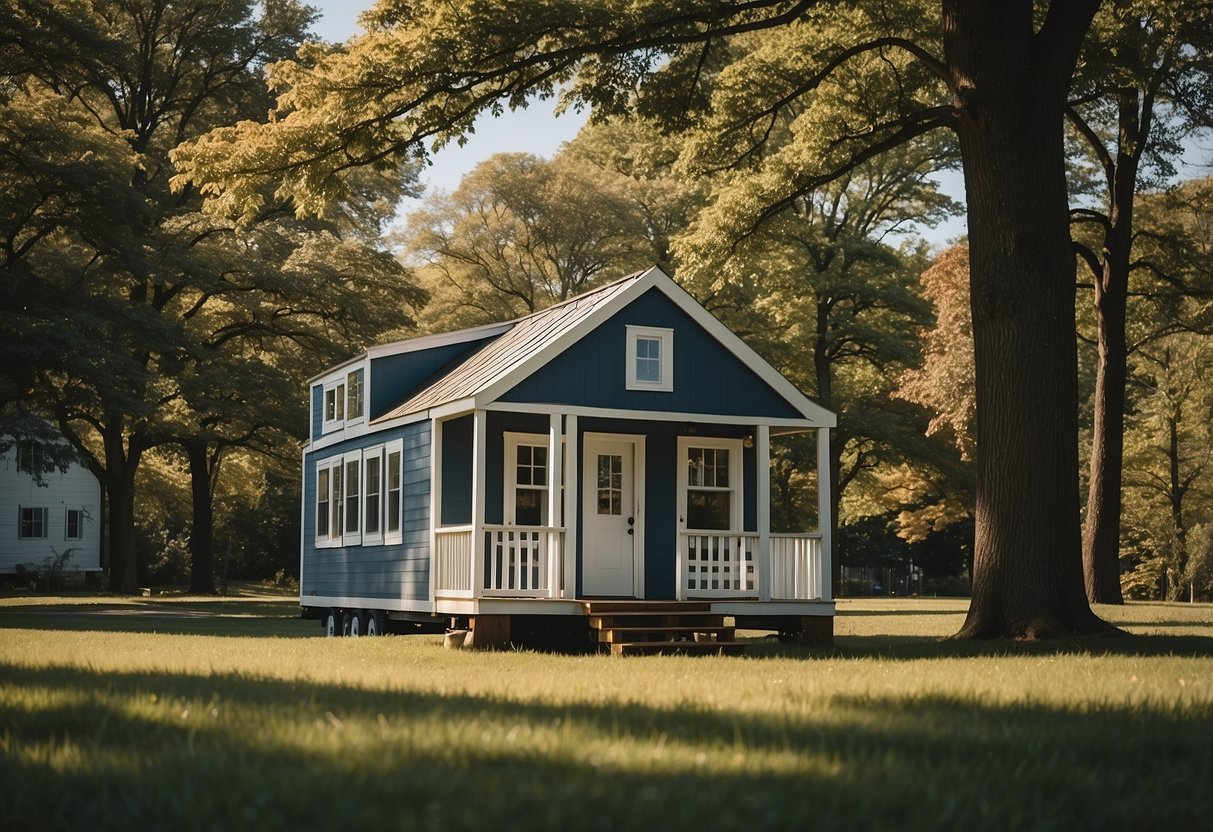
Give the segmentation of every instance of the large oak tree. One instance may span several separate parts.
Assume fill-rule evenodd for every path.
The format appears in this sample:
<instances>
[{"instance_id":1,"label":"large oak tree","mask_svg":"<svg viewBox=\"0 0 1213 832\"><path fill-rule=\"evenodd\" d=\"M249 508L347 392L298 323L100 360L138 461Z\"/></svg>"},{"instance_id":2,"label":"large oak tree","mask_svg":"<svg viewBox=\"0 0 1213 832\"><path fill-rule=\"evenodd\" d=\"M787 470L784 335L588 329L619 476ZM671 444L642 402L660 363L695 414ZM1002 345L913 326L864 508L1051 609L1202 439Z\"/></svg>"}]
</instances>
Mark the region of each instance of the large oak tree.
<instances>
[{"instance_id":1,"label":"large oak tree","mask_svg":"<svg viewBox=\"0 0 1213 832\"><path fill-rule=\"evenodd\" d=\"M467 4L383 2L363 19L369 31L345 48L275 68L280 111L270 126L245 125L211 134L177 159L186 167L181 180L203 181L217 208L255 217L267 181L304 210L320 208L341 190L340 172L354 165L392 165L424 152L422 141L451 139L468 130L479 113L556 91L603 114L635 108L673 121L698 118L704 103L698 92L701 79L719 70L714 49L726 39L747 32L826 27L835 35L817 51L804 51L798 71L768 98L753 101L735 127L760 151L766 126L784 107L799 103L821 129L812 153L806 145L775 160L797 193L809 192L876 156L934 130L952 130L959 144L968 201L978 434L974 597L961 634L971 637L1101 632L1112 629L1092 613L1083 590L1079 531L1074 259L1069 235L1063 121L1073 72L1099 0L890 2L856 5L812 0L703 0L699 2L476 0ZM867 58L880 57L889 83L869 92Z\"/></svg>"}]
</instances>

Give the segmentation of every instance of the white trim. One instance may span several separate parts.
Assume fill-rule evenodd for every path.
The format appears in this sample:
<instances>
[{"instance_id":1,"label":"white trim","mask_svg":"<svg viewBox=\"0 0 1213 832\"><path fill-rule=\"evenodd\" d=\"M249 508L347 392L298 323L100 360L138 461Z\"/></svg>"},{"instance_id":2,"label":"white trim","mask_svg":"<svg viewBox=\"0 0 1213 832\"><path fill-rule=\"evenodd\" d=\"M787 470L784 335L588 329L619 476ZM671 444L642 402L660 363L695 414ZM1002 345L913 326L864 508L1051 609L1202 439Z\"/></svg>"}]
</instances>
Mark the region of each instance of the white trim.
<instances>
[{"instance_id":1,"label":"white trim","mask_svg":"<svg viewBox=\"0 0 1213 832\"><path fill-rule=\"evenodd\" d=\"M544 467L546 483L543 487L521 486L536 491L543 491L545 509L548 513L547 521L540 524L542 526L560 526L559 513L552 515L550 504L554 474L559 477L550 449L549 437L545 434L508 431L503 431L503 463L502 467L503 485L503 493L502 518L505 525L522 525L516 519L516 490L520 487L516 481L517 468L516 457L519 446L548 448L547 460Z\"/></svg>"},{"instance_id":2,"label":"white trim","mask_svg":"<svg viewBox=\"0 0 1213 832\"><path fill-rule=\"evenodd\" d=\"M308 475L308 452L306 448L300 452L301 461L300 470L301 476L300 524L299 559L299 569L298 573L301 603L303 596L305 557L307 551L308 541L305 533L307 516L307 512L311 510L315 519L316 505L309 506L305 498L306 492L306 482ZM317 535L314 526L312 544L315 548ZM313 474L315 477L315 467L313 463Z\"/></svg>"},{"instance_id":3,"label":"white trim","mask_svg":"<svg viewBox=\"0 0 1213 832\"><path fill-rule=\"evenodd\" d=\"M674 370L673 354L674 348L674 329L632 325L626 325L625 389L637 391L673 392ZM658 342L659 346L659 366L658 379L654 381L640 380L637 375L638 343L641 339Z\"/></svg>"},{"instance_id":4,"label":"white trim","mask_svg":"<svg viewBox=\"0 0 1213 832\"><path fill-rule=\"evenodd\" d=\"M359 425L367 421L367 412L368 408L367 393L369 389L368 380L368 374L365 366L357 366L347 370L344 376L345 380L345 421L344 428ZM358 374L362 373L360 384L359 414L355 416L350 416L350 405L352 388L350 384L350 377Z\"/></svg>"},{"instance_id":5,"label":"white trim","mask_svg":"<svg viewBox=\"0 0 1213 832\"><path fill-rule=\"evenodd\" d=\"M386 521L386 455L384 445L380 444L361 449L362 456L360 497L362 508L361 514L362 520L362 545L367 546L383 545L384 541ZM366 503L369 495L368 486L368 463L372 460L377 460L379 469L378 502L378 530L372 534L368 528L367 519L369 515Z\"/></svg>"},{"instance_id":6,"label":"white trim","mask_svg":"<svg viewBox=\"0 0 1213 832\"><path fill-rule=\"evenodd\" d=\"M632 472L633 503L631 516L634 520L632 537L633 541L633 598L644 599L645 521L646 496L645 492L646 462L645 451L647 436L643 434L625 434L594 432L584 432L581 437L582 477L590 477L595 470L586 457L590 450L591 443L597 441L630 444L633 449ZM589 496L592 492L588 488L583 496Z\"/></svg>"},{"instance_id":7,"label":"white trim","mask_svg":"<svg viewBox=\"0 0 1213 832\"><path fill-rule=\"evenodd\" d=\"M697 531L744 534L744 503L743 440L739 438L718 437L694 435L677 436L677 497L676 504L679 520L676 525L679 538L676 542L675 551L681 553L680 536L688 530L687 515L687 495L689 484L687 473L687 455L690 447L730 450L729 472L730 484L727 490L734 494L730 512L730 528L709 530L691 529Z\"/></svg>"},{"instance_id":8,"label":"white trim","mask_svg":"<svg viewBox=\"0 0 1213 832\"><path fill-rule=\"evenodd\" d=\"M568 479L565 470L563 454L564 438L562 434L562 417L558 414L552 414L549 419L548 448L548 513L549 525L563 526L563 515L562 487ZM549 537L548 566L549 598L559 598L561 590L561 542L559 538ZM567 548L567 529L563 539Z\"/></svg>"},{"instance_id":9,"label":"white trim","mask_svg":"<svg viewBox=\"0 0 1213 832\"><path fill-rule=\"evenodd\" d=\"M301 597L300 604L305 607L321 607L326 608L333 607L347 609L363 609L420 612L430 613L434 612L434 603L430 600L423 601L400 599L371 598L355 596L306 595Z\"/></svg>"},{"instance_id":10,"label":"white trim","mask_svg":"<svg viewBox=\"0 0 1213 832\"><path fill-rule=\"evenodd\" d=\"M832 600L832 537L830 503L832 487L829 460L829 428L819 428L818 433L817 463L818 467L818 525L821 538L821 595L823 600Z\"/></svg>"},{"instance_id":11,"label":"white trim","mask_svg":"<svg viewBox=\"0 0 1213 832\"><path fill-rule=\"evenodd\" d=\"M770 436L769 427L765 425L757 425L755 431L757 529L758 533L758 580L759 600L768 602L771 597L770 507Z\"/></svg>"},{"instance_id":12,"label":"white trim","mask_svg":"<svg viewBox=\"0 0 1213 832\"><path fill-rule=\"evenodd\" d=\"M485 509L487 414L482 410L475 410L473 414L472 472L471 519L473 528L472 541L472 589L474 596L483 593L484 583L484 535L476 530L482 529L485 523Z\"/></svg>"},{"instance_id":13,"label":"white trim","mask_svg":"<svg viewBox=\"0 0 1213 832\"><path fill-rule=\"evenodd\" d=\"M399 545L403 542L404 512L404 505L406 494L404 471L406 459L405 458L403 437L383 444L382 495L381 499L382 507L382 532L384 545ZM399 454L400 493L398 499L398 528L394 531L389 531L387 527L387 515L389 487L390 458L393 453Z\"/></svg>"},{"instance_id":14,"label":"white trim","mask_svg":"<svg viewBox=\"0 0 1213 832\"><path fill-rule=\"evenodd\" d=\"M313 540L315 548L336 548L342 546L341 534L333 537L334 519L334 486L332 472L334 468L340 468L342 483L344 487L344 455L338 454L312 460L312 470L315 481L315 497L312 507L314 521ZM326 520L328 530L324 537L320 537L319 511L321 502L320 475L322 471L327 471L329 480L325 490ZM340 521L344 533L344 512L340 510L336 519ZM343 486L339 499L343 501L345 495Z\"/></svg>"},{"instance_id":15,"label":"white trim","mask_svg":"<svg viewBox=\"0 0 1213 832\"><path fill-rule=\"evenodd\" d=\"M343 474L342 483L344 492L343 515L343 525L340 544L344 547L362 546L363 519L362 468L362 451L359 449L350 451L342 455L343 461ZM351 465L357 465L357 470L355 480L357 484L357 491L352 496L349 491ZM353 498L356 511L354 522L355 528L351 530L351 518L349 512L351 497Z\"/></svg>"},{"instance_id":16,"label":"white trim","mask_svg":"<svg viewBox=\"0 0 1213 832\"><path fill-rule=\"evenodd\" d=\"M808 419L774 418L763 418L752 415L734 415L605 408L557 404L535 403L492 402L484 405L482 409L501 412L519 412L531 414L549 414L556 413L586 417L663 422L676 422L704 424L742 425L747 426L763 424L773 428L787 428L776 432L780 434L807 432L820 427ZM466 407L455 412L468 412Z\"/></svg>"},{"instance_id":17,"label":"white trim","mask_svg":"<svg viewBox=\"0 0 1213 832\"><path fill-rule=\"evenodd\" d=\"M578 434L578 416L570 414L564 418L565 426L566 463L568 471L566 475L564 515L566 532L564 550L564 560L562 598L575 598L579 542L578 517L580 482L578 459L580 460L580 438Z\"/></svg>"},{"instance_id":18,"label":"white trim","mask_svg":"<svg viewBox=\"0 0 1213 832\"><path fill-rule=\"evenodd\" d=\"M323 384L321 403L321 430L322 436L345 428L346 383L344 373L340 379L331 380ZM330 394L332 394L333 404L333 417L329 418L329 402ZM341 407L341 416L337 416L337 406L339 402Z\"/></svg>"},{"instance_id":19,"label":"white trim","mask_svg":"<svg viewBox=\"0 0 1213 832\"><path fill-rule=\"evenodd\" d=\"M514 321L484 325L476 327L397 341L370 347L364 355L369 359L374 359L394 356L489 338L506 332L515 325Z\"/></svg>"},{"instance_id":20,"label":"white trim","mask_svg":"<svg viewBox=\"0 0 1213 832\"><path fill-rule=\"evenodd\" d=\"M428 412L422 411L385 422L375 422L369 425L364 421L356 423L342 430L335 430L305 444L305 450L311 452L317 452L345 441L364 437L431 419Z\"/></svg>"}]
</instances>

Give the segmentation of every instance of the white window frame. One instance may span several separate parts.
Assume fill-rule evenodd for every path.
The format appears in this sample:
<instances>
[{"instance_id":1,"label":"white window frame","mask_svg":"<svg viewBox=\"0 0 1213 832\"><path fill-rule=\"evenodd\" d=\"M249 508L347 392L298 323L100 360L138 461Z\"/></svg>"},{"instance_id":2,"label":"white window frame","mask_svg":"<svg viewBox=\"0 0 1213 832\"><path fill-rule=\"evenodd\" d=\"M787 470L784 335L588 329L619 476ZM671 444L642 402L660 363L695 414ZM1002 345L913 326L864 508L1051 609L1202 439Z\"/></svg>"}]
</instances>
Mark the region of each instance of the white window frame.
<instances>
[{"instance_id":1,"label":"white window frame","mask_svg":"<svg viewBox=\"0 0 1213 832\"><path fill-rule=\"evenodd\" d=\"M689 452L691 448L727 449L730 453L729 468L730 486L726 489L710 489L714 490L727 490L734 494L730 512L730 528L726 530L691 530L740 533L743 529L744 516L743 440L717 437L687 436L680 436L677 441L678 463L677 487L678 491L677 503L680 521L679 525L682 530L688 529L687 521L689 480L688 472Z\"/></svg>"},{"instance_id":2,"label":"white window frame","mask_svg":"<svg viewBox=\"0 0 1213 832\"><path fill-rule=\"evenodd\" d=\"M348 371L345 376L345 407L344 412L346 425L362 422L366 415L366 399L365 368L359 367ZM351 407L356 402L359 406L358 414L352 415ZM357 390L357 396L355 399L355 386Z\"/></svg>"},{"instance_id":3,"label":"white window frame","mask_svg":"<svg viewBox=\"0 0 1213 832\"><path fill-rule=\"evenodd\" d=\"M398 545L403 542L405 493L406 493L404 478L405 458L403 440L399 439L383 444L383 456L381 500L383 507L382 529L383 533L383 544L388 545ZM398 501L398 528L394 530L389 530L387 525L388 517L388 503L390 491L390 461L393 454L399 454L399 479L400 483Z\"/></svg>"},{"instance_id":4,"label":"white window frame","mask_svg":"<svg viewBox=\"0 0 1213 832\"><path fill-rule=\"evenodd\" d=\"M346 391L346 383L344 375L342 378L328 382L323 385L322 408L322 432L327 433L344 427L345 423ZM330 395L333 403L332 416L329 409Z\"/></svg>"},{"instance_id":5,"label":"white window frame","mask_svg":"<svg viewBox=\"0 0 1213 832\"><path fill-rule=\"evenodd\" d=\"M362 453L360 450L347 453L342 456L344 463L344 474L342 479L345 503L343 520L344 524L341 537L343 547L358 546L362 544L362 516L363 512L362 491ZM349 494L350 466L357 466L354 476L354 480L357 484L357 489L354 494ZM352 520L349 510L351 506L351 501L356 513Z\"/></svg>"},{"instance_id":6,"label":"white window frame","mask_svg":"<svg viewBox=\"0 0 1213 832\"><path fill-rule=\"evenodd\" d=\"M503 475L503 520L506 525L519 525L516 520L516 490L520 487L542 492L541 512L546 513L548 509L549 491L552 485L552 469L548 434L537 434L507 431L503 433L504 438ZM546 476L546 485L542 487L530 486L519 486L516 481L517 467L517 450L519 446L542 447L548 455L545 466ZM561 511L564 511L563 490L565 486L565 470L567 453L561 452L562 469L560 473L561 503ZM560 518L553 519L549 517L542 527L559 527L563 525ZM562 449L566 443L562 437Z\"/></svg>"},{"instance_id":7,"label":"white window frame","mask_svg":"<svg viewBox=\"0 0 1213 832\"><path fill-rule=\"evenodd\" d=\"M674 329L626 325L626 390L673 392L673 363ZM637 344L641 340L657 340L660 344L660 378L656 381L640 380L637 376Z\"/></svg>"},{"instance_id":8,"label":"white window frame","mask_svg":"<svg viewBox=\"0 0 1213 832\"><path fill-rule=\"evenodd\" d=\"M360 497L362 509L361 525L362 533L362 545L382 545L384 540L386 513L386 476L386 458L383 445L377 445L361 450L362 460L361 471L362 485L360 491ZM377 462L379 467L377 520L378 529L373 532L368 529L369 507L367 503L369 495L369 463L373 461Z\"/></svg>"},{"instance_id":9,"label":"white window frame","mask_svg":"<svg viewBox=\"0 0 1213 832\"><path fill-rule=\"evenodd\" d=\"M84 536L84 531L85 513L82 507L65 507L64 512L64 541L74 541L83 540ZM77 515L76 526L76 533L74 536L70 534L71 525L70 518L73 512Z\"/></svg>"},{"instance_id":10,"label":"white window frame","mask_svg":"<svg viewBox=\"0 0 1213 832\"><path fill-rule=\"evenodd\" d=\"M336 548L347 545L344 531L345 523L345 509L348 492L345 486L345 463L347 455L352 458L353 454L328 456L316 462L316 497L314 510L318 513L320 500L319 483L319 472L325 469L329 471L328 505L329 519L329 534L322 538L317 534L315 538L316 548Z\"/></svg>"},{"instance_id":11,"label":"white window frame","mask_svg":"<svg viewBox=\"0 0 1213 832\"><path fill-rule=\"evenodd\" d=\"M42 540L49 539L49 508L44 506L24 506L18 506L18 522L17 531L18 539L25 540ZM25 512L40 512L41 516L40 523L41 534L33 535L28 535L24 534L25 518Z\"/></svg>"}]
</instances>

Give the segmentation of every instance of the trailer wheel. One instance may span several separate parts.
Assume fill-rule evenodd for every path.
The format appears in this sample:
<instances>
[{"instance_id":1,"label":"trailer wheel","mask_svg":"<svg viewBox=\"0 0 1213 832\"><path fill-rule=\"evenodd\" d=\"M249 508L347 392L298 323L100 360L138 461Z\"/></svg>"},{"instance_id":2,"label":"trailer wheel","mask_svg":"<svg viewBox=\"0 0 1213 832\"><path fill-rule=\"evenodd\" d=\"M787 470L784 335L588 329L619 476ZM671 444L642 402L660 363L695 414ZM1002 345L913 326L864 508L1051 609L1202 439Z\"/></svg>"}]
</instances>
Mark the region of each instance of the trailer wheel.
<instances>
[{"instance_id":1,"label":"trailer wheel","mask_svg":"<svg viewBox=\"0 0 1213 832\"><path fill-rule=\"evenodd\" d=\"M350 636L351 620L351 615L349 611L344 611L341 616L341 636Z\"/></svg>"},{"instance_id":2,"label":"trailer wheel","mask_svg":"<svg viewBox=\"0 0 1213 832\"><path fill-rule=\"evenodd\" d=\"M384 634L384 621L382 611L374 610L367 610L364 627L366 636L378 636Z\"/></svg>"},{"instance_id":3,"label":"trailer wheel","mask_svg":"<svg viewBox=\"0 0 1213 832\"><path fill-rule=\"evenodd\" d=\"M349 637L357 637L365 635L366 612L362 610L356 610L350 613L348 633Z\"/></svg>"},{"instance_id":4,"label":"trailer wheel","mask_svg":"<svg viewBox=\"0 0 1213 832\"><path fill-rule=\"evenodd\" d=\"M330 608L322 620L322 624L324 628L326 637L335 637L341 635L339 613L334 609Z\"/></svg>"}]
</instances>

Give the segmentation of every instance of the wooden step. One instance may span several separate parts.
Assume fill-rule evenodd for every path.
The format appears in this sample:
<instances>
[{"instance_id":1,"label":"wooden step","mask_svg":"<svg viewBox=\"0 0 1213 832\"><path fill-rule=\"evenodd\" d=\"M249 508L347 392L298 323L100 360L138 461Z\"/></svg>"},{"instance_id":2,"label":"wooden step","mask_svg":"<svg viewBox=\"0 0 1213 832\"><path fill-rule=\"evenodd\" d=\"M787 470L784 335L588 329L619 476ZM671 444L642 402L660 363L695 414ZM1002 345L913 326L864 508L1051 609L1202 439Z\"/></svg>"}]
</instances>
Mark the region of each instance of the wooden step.
<instances>
[{"instance_id":1,"label":"wooden step","mask_svg":"<svg viewBox=\"0 0 1213 832\"><path fill-rule=\"evenodd\" d=\"M645 612L651 613L666 612L673 613L696 612L705 613L711 611L711 602L685 601L604 600L599 601L593 600L581 602L587 615L630 612L640 613Z\"/></svg>"},{"instance_id":2,"label":"wooden step","mask_svg":"<svg viewBox=\"0 0 1213 832\"><path fill-rule=\"evenodd\" d=\"M702 642L684 641L679 642L659 641L646 641L644 642L626 642L614 643L610 645L612 655L640 655L673 654L679 653L691 655L740 655L744 653L748 643L733 641Z\"/></svg>"},{"instance_id":3,"label":"wooden step","mask_svg":"<svg viewBox=\"0 0 1213 832\"><path fill-rule=\"evenodd\" d=\"M689 626L655 627L634 626L605 628L599 631L598 641L608 643L619 643L631 641L650 641L663 640L668 641L693 640L696 633L711 634L717 642L732 641L735 633L735 627L721 625L719 626Z\"/></svg>"},{"instance_id":4,"label":"wooden step","mask_svg":"<svg viewBox=\"0 0 1213 832\"><path fill-rule=\"evenodd\" d=\"M631 613L626 612L589 616L589 626L594 629L609 629L617 627L645 627L651 629L657 628L687 626L710 627L723 625L724 616L710 613L695 613L684 615L660 615L645 613Z\"/></svg>"}]
</instances>

